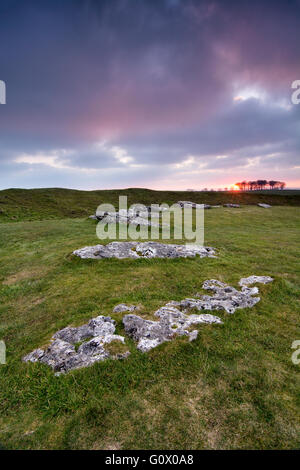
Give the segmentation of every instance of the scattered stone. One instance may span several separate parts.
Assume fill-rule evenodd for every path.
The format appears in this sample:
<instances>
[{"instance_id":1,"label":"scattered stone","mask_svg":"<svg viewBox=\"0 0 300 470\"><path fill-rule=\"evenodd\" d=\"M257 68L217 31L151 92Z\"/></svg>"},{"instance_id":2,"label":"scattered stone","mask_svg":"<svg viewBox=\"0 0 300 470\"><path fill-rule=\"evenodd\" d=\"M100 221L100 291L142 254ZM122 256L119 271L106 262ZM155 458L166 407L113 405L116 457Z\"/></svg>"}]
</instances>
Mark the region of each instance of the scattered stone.
<instances>
[{"instance_id":1,"label":"scattered stone","mask_svg":"<svg viewBox=\"0 0 300 470\"><path fill-rule=\"evenodd\" d=\"M137 348L143 352L146 352L162 343L183 335L188 336L190 341L196 339L195 329L191 332L188 330L191 325L205 323L222 323L221 319L210 314L194 315L186 315L177 308L170 306L165 306L156 311L154 315L159 317L159 321L146 320L136 315L130 314L124 316L123 321L125 332L135 340L138 341Z\"/></svg>"},{"instance_id":2,"label":"scattered stone","mask_svg":"<svg viewBox=\"0 0 300 470\"><path fill-rule=\"evenodd\" d=\"M86 324L79 327L67 327L57 332L53 335L53 338L62 340L72 344L75 344L88 338L95 337L101 335L113 334L115 330L115 322L109 317L101 316L92 319Z\"/></svg>"},{"instance_id":3,"label":"scattered stone","mask_svg":"<svg viewBox=\"0 0 300 470\"><path fill-rule=\"evenodd\" d=\"M258 289L254 288L250 289L244 286L241 291L240 291L219 281L212 279L213 280L208 280L203 283L203 289L213 291L215 293L211 296L197 294L198 299L188 298L181 301L180 306L185 309L195 308L198 310L224 310L228 313L233 314L237 308L246 308L254 306L261 299L257 297L252 296L258 293Z\"/></svg>"},{"instance_id":4,"label":"scattered stone","mask_svg":"<svg viewBox=\"0 0 300 470\"><path fill-rule=\"evenodd\" d=\"M192 325L206 323L223 323L219 317L209 314L202 314L198 315L194 314L187 315L188 310L195 308L198 310L224 310L228 313L233 314L237 308L246 308L254 306L261 299L258 297L252 297L259 292L257 287L249 288L244 285L240 291L217 280L208 280L203 283L203 289L212 291L214 294L210 296L202 294L200 299L185 299L181 301L170 301L163 307L156 311L154 315L159 317L159 321L153 321L144 319L139 316L132 314L125 315L123 321L125 332L137 342L137 348L143 352L146 352L163 343L171 340L179 336L185 335L189 337L189 341L195 340L198 334L197 330L190 331L189 329ZM241 279L240 283L246 280L246 284L254 283L249 281L251 277L254 282L271 282L271 278L259 276L253 276L246 278Z\"/></svg>"},{"instance_id":5,"label":"scattered stone","mask_svg":"<svg viewBox=\"0 0 300 470\"><path fill-rule=\"evenodd\" d=\"M119 304L113 308L113 313L118 313L128 311L132 312L132 311L140 309L139 308L139 307L132 305L129 306L125 304Z\"/></svg>"},{"instance_id":6,"label":"scattered stone","mask_svg":"<svg viewBox=\"0 0 300 470\"><path fill-rule=\"evenodd\" d=\"M36 349L27 355L23 357L23 360L26 362L37 362L42 358L44 354L44 350L40 349Z\"/></svg>"},{"instance_id":7,"label":"scattered stone","mask_svg":"<svg viewBox=\"0 0 300 470\"><path fill-rule=\"evenodd\" d=\"M57 332L53 335L51 344L45 350L41 349L37 349L22 358L24 362L39 362L47 364L57 373L63 373L75 369L88 366L96 362L110 358L117 359L124 358L129 355L129 350L122 354L112 355L105 349L105 345L109 344L113 341L117 341L124 344L126 338L114 334L115 330L115 321L109 317L99 316L92 319L86 324L76 328L72 327L67 327ZM75 344L82 342L76 351Z\"/></svg>"},{"instance_id":8,"label":"scattered stone","mask_svg":"<svg viewBox=\"0 0 300 470\"><path fill-rule=\"evenodd\" d=\"M246 278L241 278L240 282L239 280L239 285L242 286L246 286L251 285L255 283L259 283L266 284L272 282L274 279L272 277L268 276L257 276L253 275Z\"/></svg>"},{"instance_id":9,"label":"scattered stone","mask_svg":"<svg viewBox=\"0 0 300 470\"><path fill-rule=\"evenodd\" d=\"M238 204L226 203L228 204L223 204L224 207L233 208L240 208L240 205Z\"/></svg>"},{"instance_id":10,"label":"scattered stone","mask_svg":"<svg viewBox=\"0 0 300 470\"><path fill-rule=\"evenodd\" d=\"M198 336L198 330L193 330L189 335L189 340L190 342L195 340Z\"/></svg>"},{"instance_id":11,"label":"scattered stone","mask_svg":"<svg viewBox=\"0 0 300 470\"><path fill-rule=\"evenodd\" d=\"M91 215L89 218L100 221L104 223L119 223L136 225L153 226L159 227L169 225L167 224L160 224L157 222L153 221L154 217L159 219L160 213L163 209L158 208L150 209L146 207L142 209L139 209L137 204L137 207L126 210L121 209L119 212L115 212L97 211L95 215Z\"/></svg>"},{"instance_id":12,"label":"scattered stone","mask_svg":"<svg viewBox=\"0 0 300 470\"><path fill-rule=\"evenodd\" d=\"M265 208L271 208L272 206L268 204L262 203L261 203L256 204L260 207Z\"/></svg>"},{"instance_id":13,"label":"scattered stone","mask_svg":"<svg viewBox=\"0 0 300 470\"><path fill-rule=\"evenodd\" d=\"M177 204L182 208L195 208L195 209L204 207L204 209L209 209L213 206L206 204L198 204L193 202L187 201L178 201Z\"/></svg>"},{"instance_id":14,"label":"scattered stone","mask_svg":"<svg viewBox=\"0 0 300 470\"><path fill-rule=\"evenodd\" d=\"M135 259L142 258L165 258L194 257L198 255L201 257L215 257L215 252L213 248L194 245L187 245L165 244L154 242L135 242L112 242L106 245L98 245L85 247L74 251L73 254L83 259L89 258L93 259L114 258L122 259L127 258L131 258Z\"/></svg>"},{"instance_id":15,"label":"scattered stone","mask_svg":"<svg viewBox=\"0 0 300 470\"><path fill-rule=\"evenodd\" d=\"M239 284L242 288L240 291L220 281L213 279L204 281L202 288L213 292L213 295L203 295L197 294L197 298L187 298L181 301L170 301L153 314L160 319L158 321L146 320L134 314L126 314L123 319L125 332L137 342L137 348L144 353L163 343L172 340L178 336L187 336L191 342L198 337L198 330L190 330L191 326L206 323L223 323L219 317L209 314L187 314L190 309L205 310L224 310L232 315L239 308L246 308L254 306L261 298L256 296L259 292L257 287L250 288L247 286L256 283L266 284L274 280L270 276L253 276L240 279ZM75 369L88 366L96 362L110 358L117 359L128 357L129 351L122 353L112 354L104 347L114 341L125 344L125 337L115 334L115 321L111 317L99 316L79 327L67 327L57 332L53 335L51 344L45 349L38 348L22 358L24 362L40 362L51 366L57 375ZM114 308L114 312L134 311L139 308L133 305L119 304ZM78 349L75 347L80 343Z\"/></svg>"}]
</instances>

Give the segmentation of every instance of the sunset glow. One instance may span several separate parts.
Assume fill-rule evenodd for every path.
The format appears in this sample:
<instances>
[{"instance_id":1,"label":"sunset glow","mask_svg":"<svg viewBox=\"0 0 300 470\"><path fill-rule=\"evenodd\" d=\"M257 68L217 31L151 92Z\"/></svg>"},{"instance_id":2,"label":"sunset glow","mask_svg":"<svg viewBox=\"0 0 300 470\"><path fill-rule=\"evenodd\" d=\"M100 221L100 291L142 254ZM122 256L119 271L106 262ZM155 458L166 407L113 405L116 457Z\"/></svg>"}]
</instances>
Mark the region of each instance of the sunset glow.
<instances>
[{"instance_id":1,"label":"sunset glow","mask_svg":"<svg viewBox=\"0 0 300 470\"><path fill-rule=\"evenodd\" d=\"M82 189L99 189L141 187L176 190L214 188L239 189L225 181L255 180L260 178L286 182L287 188L300 187L299 153L300 104L292 104L291 97L297 90L291 88L292 83L299 80L300 2L295 0L288 8L285 1L267 2L226 2L219 0L152 0L68 1L62 2L29 0L25 2L5 2L0 13L3 17L3 26L0 30L1 52L1 80L6 82L6 104L0 104L1 151L0 156L0 188L15 187L68 187ZM251 27L242 27L246 19Z\"/></svg>"},{"instance_id":2,"label":"sunset glow","mask_svg":"<svg viewBox=\"0 0 300 470\"><path fill-rule=\"evenodd\" d=\"M235 191L240 191L240 188L236 185L235 184L230 186L230 190Z\"/></svg>"}]
</instances>

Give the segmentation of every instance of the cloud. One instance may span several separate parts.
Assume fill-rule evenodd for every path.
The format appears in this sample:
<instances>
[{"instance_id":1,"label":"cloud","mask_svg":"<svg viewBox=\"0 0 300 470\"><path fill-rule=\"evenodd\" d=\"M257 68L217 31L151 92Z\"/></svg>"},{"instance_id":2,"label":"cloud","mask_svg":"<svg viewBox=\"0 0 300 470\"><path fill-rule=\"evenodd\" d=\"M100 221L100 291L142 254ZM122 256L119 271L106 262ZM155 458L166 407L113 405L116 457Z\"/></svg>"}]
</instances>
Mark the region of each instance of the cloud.
<instances>
[{"instance_id":1,"label":"cloud","mask_svg":"<svg viewBox=\"0 0 300 470\"><path fill-rule=\"evenodd\" d=\"M300 6L298 1L272 3L272 8L267 1L200 1L149 0L71 1L66 2L29 0L25 2L3 1L0 6L1 21L0 42L1 79L7 84L7 104L0 107L0 127L1 131L0 160L2 187L24 185L68 186L71 180L80 187L98 187L99 175L105 174L104 187L148 185L154 187L174 186L183 189L191 186L191 172L197 173L196 186L218 185L230 178L255 176L275 177L281 171L290 182L300 179L298 168L300 145L299 133L300 106L291 105L291 83L300 77L298 45L300 37ZM74 175L84 173L83 179Z\"/></svg>"}]
</instances>

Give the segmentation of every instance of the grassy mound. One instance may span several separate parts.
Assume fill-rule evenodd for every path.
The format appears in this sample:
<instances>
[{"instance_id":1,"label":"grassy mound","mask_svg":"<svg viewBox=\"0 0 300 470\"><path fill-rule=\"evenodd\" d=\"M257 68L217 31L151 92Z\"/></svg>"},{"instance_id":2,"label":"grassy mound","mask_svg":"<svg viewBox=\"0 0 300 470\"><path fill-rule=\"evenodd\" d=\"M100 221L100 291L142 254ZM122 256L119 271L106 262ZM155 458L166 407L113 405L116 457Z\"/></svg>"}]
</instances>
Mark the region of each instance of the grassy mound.
<instances>
[{"instance_id":1,"label":"grassy mound","mask_svg":"<svg viewBox=\"0 0 300 470\"><path fill-rule=\"evenodd\" d=\"M172 204L180 200L188 200L198 203L212 204L235 203L251 205L261 202L273 205L281 205L300 206L300 191L283 191L239 192L193 192L171 191L156 191L145 189L138 189L85 191L57 188L48 188L44 189L11 189L0 191L0 222L8 222L28 220L39 220L55 218L67 218L85 217L94 213L99 204L109 203L118 208L119 195L128 195L128 205L139 203L149 205L153 203L163 203Z\"/></svg>"}]
</instances>

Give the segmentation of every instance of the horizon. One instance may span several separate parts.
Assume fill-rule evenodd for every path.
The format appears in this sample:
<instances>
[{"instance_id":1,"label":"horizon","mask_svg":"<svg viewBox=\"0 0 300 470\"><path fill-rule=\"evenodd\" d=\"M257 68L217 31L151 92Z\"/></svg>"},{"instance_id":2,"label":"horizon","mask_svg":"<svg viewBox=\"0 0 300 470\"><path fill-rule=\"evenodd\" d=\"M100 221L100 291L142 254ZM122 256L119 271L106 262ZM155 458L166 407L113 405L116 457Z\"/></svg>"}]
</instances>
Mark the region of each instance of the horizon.
<instances>
[{"instance_id":1,"label":"horizon","mask_svg":"<svg viewBox=\"0 0 300 470\"><path fill-rule=\"evenodd\" d=\"M130 187L118 187L104 188L84 189L72 187L57 187L53 186L51 187L38 186L34 187L30 187L26 188L22 187L9 187L0 189L0 191L17 190L36 190L40 189L49 190L58 189L74 191L114 191L137 190L144 190L162 192L217 192L240 193L250 193L265 192L267 193L277 191L280 193L287 191L300 191L300 187L285 187L283 190L279 189L269 189L242 190L238 190L227 188L220 188L216 189L212 188L192 189L155 189L148 187L138 187L134 186Z\"/></svg>"},{"instance_id":2,"label":"horizon","mask_svg":"<svg viewBox=\"0 0 300 470\"><path fill-rule=\"evenodd\" d=\"M0 189L64 188L93 191L98 190L140 188L162 191L199 191L233 187L237 181L252 180L268 174L268 180L286 181L286 190L300 190L300 105L292 101L293 83L300 80L300 69L298 45L300 38L300 0L272 2L272 9L267 1L246 2L242 1L151 0L72 1L29 0L24 2L1 0L0 5L1 19L0 82L4 84L5 100L0 98Z\"/></svg>"}]
</instances>

